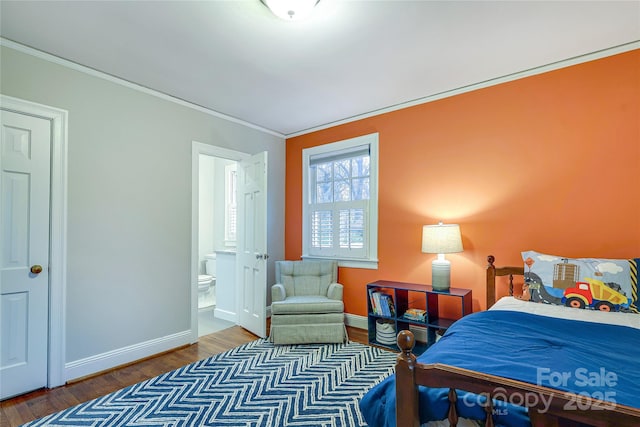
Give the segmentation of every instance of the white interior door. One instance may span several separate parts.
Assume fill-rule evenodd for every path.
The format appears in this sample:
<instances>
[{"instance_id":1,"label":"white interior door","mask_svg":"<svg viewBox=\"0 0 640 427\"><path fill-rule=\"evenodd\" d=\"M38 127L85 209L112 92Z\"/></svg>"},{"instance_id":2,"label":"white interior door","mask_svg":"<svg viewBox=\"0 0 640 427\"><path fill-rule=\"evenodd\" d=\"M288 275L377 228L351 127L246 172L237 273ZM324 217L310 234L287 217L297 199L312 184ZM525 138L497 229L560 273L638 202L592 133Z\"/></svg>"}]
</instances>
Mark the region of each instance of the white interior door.
<instances>
[{"instance_id":1,"label":"white interior door","mask_svg":"<svg viewBox=\"0 0 640 427\"><path fill-rule=\"evenodd\" d=\"M0 328L1 335L0 358L0 398L5 398L47 386L49 271L50 156L51 124L48 120L1 110L0 153Z\"/></svg>"},{"instance_id":2,"label":"white interior door","mask_svg":"<svg viewBox=\"0 0 640 427\"><path fill-rule=\"evenodd\" d=\"M241 326L260 337L266 337L266 293L267 285L266 281L267 265L267 226L266 222L267 202L267 152L262 152L238 163L238 211L236 277L236 283L238 291L238 321Z\"/></svg>"}]
</instances>

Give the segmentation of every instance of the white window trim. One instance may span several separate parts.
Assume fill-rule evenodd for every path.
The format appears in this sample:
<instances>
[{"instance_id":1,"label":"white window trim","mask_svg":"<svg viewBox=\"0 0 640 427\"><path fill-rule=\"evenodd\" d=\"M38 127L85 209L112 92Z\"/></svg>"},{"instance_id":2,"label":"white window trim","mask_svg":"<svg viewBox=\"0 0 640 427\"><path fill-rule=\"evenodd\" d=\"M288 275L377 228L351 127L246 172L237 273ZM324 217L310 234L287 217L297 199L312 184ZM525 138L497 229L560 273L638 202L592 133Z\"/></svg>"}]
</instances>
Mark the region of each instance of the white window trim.
<instances>
[{"instance_id":1,"label":"white window trim","mask_svg":"<svg viewBox=\"0 0 640 427\"><path fill-rule=\"evenodd\" d=\"M302 220L303 232L302 259L337 259L339 266L344 267L371 269L378 269L378 180L379 156L378 145L379 137L377 132L367 135L305 149L302 152L303 160L302 164L303 186L303 199ZM370 152L370 186L368 238L368 258L351 259L342 257L332 257L310 256L308 250L310 243L310 232L309 203L311 190L309 173L310 157L354 147L369 144Z\"/></svg>"}]
</instances>

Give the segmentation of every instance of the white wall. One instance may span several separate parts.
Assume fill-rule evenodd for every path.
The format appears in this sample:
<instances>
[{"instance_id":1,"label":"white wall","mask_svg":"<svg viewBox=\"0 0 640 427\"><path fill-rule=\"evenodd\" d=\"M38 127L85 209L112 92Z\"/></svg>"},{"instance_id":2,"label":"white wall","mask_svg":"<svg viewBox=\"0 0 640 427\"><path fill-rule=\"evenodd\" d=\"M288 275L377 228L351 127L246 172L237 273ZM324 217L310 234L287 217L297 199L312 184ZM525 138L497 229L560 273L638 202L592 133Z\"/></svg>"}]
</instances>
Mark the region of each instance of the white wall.
<instances>
[{"instance_id":1,"label":"white wall","mask_svg":"<svg viewBox=\"0 0 640 427\"><path fill-rule=\"evenodd\" d=\"M0 89L3 94L63 109L69 111L68 146L68 257L66 292L66 362L84 360L182 332L190 329L191 143L197 141L252 154L265 150L269 152L268 197L269 252L272 260L283 258L285 145L283 138L190 108L2 45L0 49Z\"/></svg>"}]
</instances>

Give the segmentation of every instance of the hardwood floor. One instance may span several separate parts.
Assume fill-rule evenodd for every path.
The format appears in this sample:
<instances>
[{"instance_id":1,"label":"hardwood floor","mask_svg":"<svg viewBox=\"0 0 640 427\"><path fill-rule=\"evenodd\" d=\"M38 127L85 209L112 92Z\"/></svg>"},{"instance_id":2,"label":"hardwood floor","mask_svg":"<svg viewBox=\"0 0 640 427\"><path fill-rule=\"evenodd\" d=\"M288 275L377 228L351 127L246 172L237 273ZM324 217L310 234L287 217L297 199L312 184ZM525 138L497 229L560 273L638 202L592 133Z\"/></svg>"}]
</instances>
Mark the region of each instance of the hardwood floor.
<instances>
[{"instance_id":1,"label":"hardwood floor","mask_svg":"<svg viewBox=\"0 0 640 427\"><path fill-rule=\"evenodd\" d=\"M159 375L213 355L222 352L257 339L255 335L238 326L222 331L201 337L198 343L121 367L53 389L43 389L0 402L0 427L15 427L27 422L112 392L125 387ZM350 340L366 344L368 339L366 330L347 327Z\"/></svg>"}]
</instances>

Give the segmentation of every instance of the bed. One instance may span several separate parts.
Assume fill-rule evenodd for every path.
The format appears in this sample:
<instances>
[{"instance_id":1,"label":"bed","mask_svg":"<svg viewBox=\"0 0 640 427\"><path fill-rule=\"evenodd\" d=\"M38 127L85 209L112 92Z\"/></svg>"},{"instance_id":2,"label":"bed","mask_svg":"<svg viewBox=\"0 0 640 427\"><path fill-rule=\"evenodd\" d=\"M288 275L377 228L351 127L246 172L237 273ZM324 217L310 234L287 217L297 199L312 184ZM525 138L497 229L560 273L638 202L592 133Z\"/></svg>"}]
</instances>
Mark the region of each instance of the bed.
<instances>
[{"instance_id":1,"label":"bed","mask_svg":"<svg viewBox=\"0 0 640 427\"><path fill-rule=\"evenodd\" d=\"M411 352L415 339L409 330L398 333L398 345L401 350L394 374L370 390L360 401L361 412L370 427L408 427L446 425L473 425L521 427L534 426L640 426L640 358L636 355L640 348L640 314L605 311L608 307L601 306L599 310L584 310L548 304L537 304L513 297L514 276L523 276L524 290L528 290L525 267L496 267L494 257L489 255L487 271L487 311L474 313L457 321L438 342L417 359ZM496 277L508 277L509 295L496 302ZM626 302L615 309L630 310Z\"/></svg>"}]
</instances>

